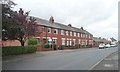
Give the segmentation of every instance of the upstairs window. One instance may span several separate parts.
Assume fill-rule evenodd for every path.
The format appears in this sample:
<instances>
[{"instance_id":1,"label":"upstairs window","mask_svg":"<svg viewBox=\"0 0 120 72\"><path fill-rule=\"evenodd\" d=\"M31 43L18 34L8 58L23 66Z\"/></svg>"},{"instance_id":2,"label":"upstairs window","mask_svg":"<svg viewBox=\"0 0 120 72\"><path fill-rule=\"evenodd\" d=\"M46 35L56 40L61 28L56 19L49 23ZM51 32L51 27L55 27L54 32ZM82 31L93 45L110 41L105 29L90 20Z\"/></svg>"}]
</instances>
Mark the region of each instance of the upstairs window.
<instances>
[{"instance_id":1,"label":"upstairs window","mask_svg":"<svg viewBox=\"0 0 120 72\"><path fill-rule=\"evenodd\" d=\"M74 36L76 36L76 32L74 32Z\"/></svg>"},{"instance_id":2,"label":"upstairs window","mask_svg":"<svg viewBox=\"0 0 120 72\"><path fill-rule=\"evenodd\" d=\"M45 32L46 30L47 29L43 26L42 28L42 32Z\"/></svg>"},{"instance_id":3,"label":"upstairs window","mask_svg":"<svg viewBox=\"0 0 120 72\"><path fill-rule=\"evenodd\" d=\"M66 35L68 36L68 31L66 31Z\"/></svg>"},{"instance_id":4,"label":"upstairs window","mask_svg":"<svg viewBox=\"0 0 120 72\"><path fill-rule=\"evenodd\" d=\"M90 38L91 38L90 34L89 37Z\"/></svg>"},{"instance_id":5,"label":"upstairs window","mask_svg":"<svg viewBox=\"0 0 120 72\"><path fill-rule=\"evenodd\" d=\"M80 33L78 33L78 37L80 37Z\"/></svg>"},{"instance_id":6,"label":"upstairs window","mask_svg":"<svg viewBox=\"0 0 120 72\"><path fill-rule=\"evenodd\" d=\"M88 38L88 35L86 33L86 38Z\"/></svg>"},{"instance_id":7,"label":"upstairs window","mask_svg":"<svg viewBox=\"0 0 120 72\"><path fill-rule=\"evenodd\" d=\"M58 29L54 29L54 34L58 34Z\"/></svg>"},{"instance_id":8,"label":"upstairs window","mask_svg":"<svg viewBox=\"0 0 120 72\"><path fill-rule=\"evenodd\" d=\"M72 36L72 32L70 32L70 36Z\"/></svg>"},{"instance_id":9,"label":"upstairs window","mask_svg":"<svg viewBox=\"0 0 120 72\"><path fill-rule=\"evenodd\" d=\"M51 33L51 28L48 28L48 33Z\"/></svg>"},{"instance_id":10,"label":"upstairs window","mask_svg":"<svg viewBox=\"0 0 120 72\"><path fill-rule=\"evenodd\" d=\"M64 30L61 30L61 35L64 35Z\"/></svg>"}]
</instances>

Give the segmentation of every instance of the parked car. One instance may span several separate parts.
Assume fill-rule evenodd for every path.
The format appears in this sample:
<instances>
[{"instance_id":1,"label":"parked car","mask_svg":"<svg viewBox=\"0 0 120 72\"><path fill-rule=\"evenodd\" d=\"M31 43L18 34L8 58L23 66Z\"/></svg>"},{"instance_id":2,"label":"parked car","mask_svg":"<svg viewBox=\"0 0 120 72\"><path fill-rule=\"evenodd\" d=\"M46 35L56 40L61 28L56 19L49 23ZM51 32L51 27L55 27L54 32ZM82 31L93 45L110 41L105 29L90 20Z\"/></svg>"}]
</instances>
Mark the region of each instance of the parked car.
<instances>
[{"instance_id":1,"label":"parked car","mask_svg":"<svg viewBox=\"0 0 120 72\"><path fill-rule=\"evenodd\" d=\"M111 44L111 47L116 47L116 45L115 44Z\"/></svg>"},{"instance_id":2,"label":"parked car","mask_svg":"<svg viewBox=\"0 0 120 72\"><path fill-rule=\"evenodd\" d=\"M110 48L111 47L110 44L106 44L105 46L106 48Z\"/></svg>"},{"instance_id":3,"label":"parked car","mask_svg":"<svg viewBox=\"0 0 120 72\"><path fill-rule=\"evenodd\" d=\"M105 48L105 44L99 44L99 49L101 49Z\"/></svg>"}]
</instances>

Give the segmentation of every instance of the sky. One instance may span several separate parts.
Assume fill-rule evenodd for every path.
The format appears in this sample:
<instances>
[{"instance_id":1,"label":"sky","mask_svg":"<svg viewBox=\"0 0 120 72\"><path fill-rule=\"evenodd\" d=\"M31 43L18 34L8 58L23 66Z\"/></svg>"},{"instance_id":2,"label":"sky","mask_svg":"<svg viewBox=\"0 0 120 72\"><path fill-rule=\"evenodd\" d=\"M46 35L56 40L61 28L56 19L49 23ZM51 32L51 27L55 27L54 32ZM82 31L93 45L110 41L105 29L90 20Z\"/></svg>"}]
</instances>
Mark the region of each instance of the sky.
<instances>
[{"instance_id":1,"label":"sky","mask_svg":"<svg viewBox=\"0 0 120 72\"><path fill-rule=\"evenodd\" d=\"M66 25L71 24L72 24L73 27L81 28L81 26L86 30L90 32L95 37L109 38L114 37L116 39L118 39L118 4L119 0L13 0L13 1L18 4L14 7L14 10L19 10L19 8L23 8L24 11L30 11L30 16L32 16L44 19L49 20L50 16L53 16L55 21L56 22L61 23Z\"/></svg>"}]
</instances>

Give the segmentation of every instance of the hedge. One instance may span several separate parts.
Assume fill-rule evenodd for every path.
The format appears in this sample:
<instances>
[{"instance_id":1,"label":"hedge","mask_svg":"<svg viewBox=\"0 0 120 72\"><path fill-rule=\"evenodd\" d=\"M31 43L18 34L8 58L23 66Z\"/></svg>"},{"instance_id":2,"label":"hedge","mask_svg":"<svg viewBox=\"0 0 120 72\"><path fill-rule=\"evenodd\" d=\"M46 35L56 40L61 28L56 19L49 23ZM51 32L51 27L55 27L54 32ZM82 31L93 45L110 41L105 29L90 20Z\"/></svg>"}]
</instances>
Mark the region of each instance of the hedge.
<instances>
[{"instance_id":1,"label":"hedge","mask_svg":"<svg viewBox=\"0 0 120 72\"><path fill-rule=\"evenodd\" d=\"M2 47L2 56L12 55L16 55L29 53L33 53L37 51L37 46L4 46L6 47Z\"/></svg>"},{"instance_id":2,"label":"hedge","mask_svg":"<svg viewBox=\"0 0 120 72\"><path fill-rule=\"evenodd\" d=\"M29 38L28 41L28 45L38 45L39 41L38 43L38 39L34 38Z\"/></svg>"},{"instance_id":3,"label":"hedge","mask_svg":"<svg viewBox=\"0 0 120 72\"><path fill-rule=\"evenodd\" d=\"M43 48L49 48L49 44L47 43L45 44L43 44Z\"/></svg>"}]
</instances>

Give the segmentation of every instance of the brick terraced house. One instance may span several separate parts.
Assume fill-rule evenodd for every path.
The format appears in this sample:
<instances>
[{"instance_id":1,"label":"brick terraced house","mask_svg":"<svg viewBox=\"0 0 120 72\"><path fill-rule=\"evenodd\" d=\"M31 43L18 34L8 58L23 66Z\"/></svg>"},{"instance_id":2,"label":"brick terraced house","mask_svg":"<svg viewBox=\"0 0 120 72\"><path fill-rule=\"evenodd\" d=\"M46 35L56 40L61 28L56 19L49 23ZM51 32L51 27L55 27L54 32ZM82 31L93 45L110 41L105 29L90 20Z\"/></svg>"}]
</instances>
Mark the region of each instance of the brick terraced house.
<instances>
[{"instance_id":1,"label":"brick terraced house","mask_svg":"<svg viewBox=\"0 0 120 72\"><path fill-rule=\"evenodd\" d=\"M43 43L41 44L49 43L47 44L52 45L53 43L57 46L55 47L66 46L73 46L80 45L79 48L81 47L85 47L90 46L92 47L93 43L93 35L87 31L82 28L84 27L78 28L74 27L70 24L66 25L60 23L54 22L54 20L52 16L51 16L49 20L39 19L41 18L35 18L37 19L36 22L38 23L37 28L37 29L39 33L38 35L37 33L35 37L38 38L39 41Z\"/></svg>"},{"instance_id":2,"label":"brick terraced house","mask_svg":"<svg viewBox=\"0 0 120 72\"><path fill-rule=\"evenodd\" d=\"M36 18L37 26L36 25L37 33L35 34L35 38L37 38L41 46L40 45L40 49L42 45L47 43L48 44L52 47L50 48L54 50L58 49L58 47L67 46L75 48L76 45L80 45L77 47L80 48L89 47L87 46L92 47L93 45L93 35L87 31L82 28L84 27L78 28L74 27L70 24L67 25L55 22L54 21L53 17L51 16L49 20L42 19L34 17ZM2 41L2 46L20 46L20 43L18 41L14 40L12 41ZM26 43L25 45L27 45ZM56 46L53 46L54 45Z\"/></svg>"}]
</instances>

